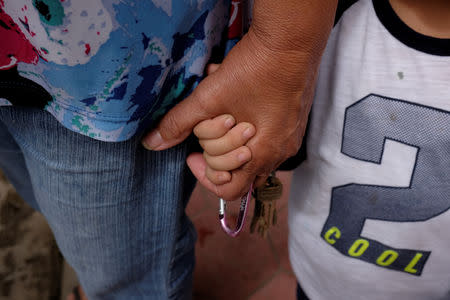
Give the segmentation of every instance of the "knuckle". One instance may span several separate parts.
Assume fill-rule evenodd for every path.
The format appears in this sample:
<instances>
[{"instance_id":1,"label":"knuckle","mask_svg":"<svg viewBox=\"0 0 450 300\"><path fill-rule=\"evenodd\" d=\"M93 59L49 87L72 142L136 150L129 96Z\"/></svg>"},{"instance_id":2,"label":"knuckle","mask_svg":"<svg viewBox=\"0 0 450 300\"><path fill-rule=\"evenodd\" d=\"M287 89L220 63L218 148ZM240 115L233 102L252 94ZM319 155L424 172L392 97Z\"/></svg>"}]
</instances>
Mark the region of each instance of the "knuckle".
<instances>
[{"instance_id":1,"label":"knuckle","mask_svg":"<svg viewBox=\"0 0 450 300\"><path fill-rule=\"evenodd\" d=\"M273 156L274 155L263 155L253 159L248 163L249 167L246 172L252 173L250 174L261 176L270 174L275 168L279 159L278 158Z\"/></svg>"},{"instance_id":2,"label":"knuckle","mask_svg":"<svg viewBox=\"0 0 450 300\"><path fill-rule=\"evenodd\" d=\"M231 201L238 200L242 196L246 194L249 190L250 185L254 177L247 175L249 174L243 173L241 169L238 173L232 172L232 180L228 183L219 187L218 192L221 197L226 200Z\"/></svg>"},{"instance_id":3,"label":"knuckle","mask_svg":"<svg viewBox=\"0 0 450 300\"><path fill-rule=\"evenodd\" d=\"M255 159L253 158L249 161L241 168L247 177L249 177L258 173L259 165L258 161Z\"/></svg>"},{"instance_id":4,"label":"knuckle","mask_svg":"<svg viewBox=\"0 0 450 300\"><path fill-rule=\"evenodd\" d=\"M286 159L297 154L298 150L300 149L301 143L298 141L292 141L289 143L287 143L286 150L286 154L284 158L286 158Z\"/></svg>"},{"instance_id":5,"label":"knuckle","mask_svg":"<svg viewBox=\"0 0 450 300\"><path fill-rule=\"evenodd\" d=\"M216 177L212 169L208 166L207 166L205 170L205 174L206 178L210 180L212 183L217 184L216 179Z\"/></svg>"},{"instance_id":6,"label":"knuckle","mask_svg":"<svg viewBox=\"0 0 450 300\"><path fill-rule=\"evenodd\" d=\"M218 185L224 184L224 183L228 178L226 172L218 171L216 171L212 169L209 167L207 167L206 170L206 176L213 184Z\"/></svg>"},{"instance_id":7,"label":"knuckle","mask_svg":"<svg viewBox=\"0 0 450 300\"><path fill-rule=\"evenodd\" d=\"M193 91L192 95L195 99L200 110L203 111L207 111L209 110L209 106L211 97L210 93L209 88L207 88L205 84L201 84Z\"/></svg>"},{"instance_id":8,"label":"knuckle","mask_svg":"<svg viewBox=\"0 0 450 300\"><path fill-rule=\"evenodd\" d=\"M233 135L234 143L241 145L245 144L254 134L256 130L255 131L255 127L251 124L246 122L242 122L236 126L236 133ZM250 134L245 132L248 131L250 132Z\"/></svg>"},{"instance_id":9,"label":"knuckle","mask_svg":"<svg viewBox=\"0 0 450 300\"><path fill-rule=\"evenodd\" d=\"M196 137L200 139L202 139L204 134L203 131L204 131L205 121L202 121L202 122L198 124L193 128L193 132Z\"/></svg>"},{"instance_id":10,"label":"knuckle","mask_svg":"<svg viewBox=\"0 0 450 300\"><path fill-rule=\"evenodd\" d=\"M207 152L208 152L208 141L201 139L199 139L198 142L203 150Z\"/></svg>"},{"instance_id":11,"label":"knuckle","mask_svg":"<svg viewBox=\"0 0 450 300\"><path fill-rule=\"evenodd\" d=\"M207 155L211 155L215 156L219 154L216 153L216 148L214 142L210 140L199 140L199 143L203 150L209 154Z\"/></svg>"},{"instance_id":12,"label":"knuckle","mask_svg":"<svg viewBox=\"0 0 450 300\"><path fill-rule=\"evenodd\" d=\"M212 158L205 150L203 153L203 156L208 166L211 167L211 162Z\"/></svg>"},{"instance_id":13,"label":"knuckle","mask_svg":"<svg viewBox=\"0 0 450 300\"><path fill-rule=\"evenodd\" d=\"M287 159L297 154L300 147L301 143L298 138L289 138L279 142L266 143L262 143L252 148L252 160L255 164L255 168L259 174L267 173L268 174L276 168L280 164Z\"/></svg>"},{"instance_id":14,"label":"knuckle","mask_svg":"<svg viewBox=\"0 0 450 300\"><path fill-rule=\"evenodd\" d=\"M257 157L260 162L270 162L276 159L280 156L281 148L275 143L269 143L260 148L261 150L255 153L255 157Z\"/></svg>"},{"instance_id":15,"label":"knuckle","mask_svg":"<svg viewBox=\"0 0 450 300\"><path fill-rule=\"evenodd\" d=\"M227 144L222 142L222 140L218 139L220 140L209 140L206 144L208 147L208 153L209 153L216 156L226 154L229 150L227 149L229 149Z\"/></svg>"},{"instance_id":16,"label":"knuckle","mask_svg":"<svg viewBox=\"0 0 450 300\"><path fill-rule=\"evenodd\" d=\"M245 157L246 161L248 161L252 159L252 153L249 147L247 146L241 146L238 148L240 153L239 155L241 155ZM239 160L238 163L241 163Z\"/></svg>"},{"instance_id":17,"label":"knuckle","mask_svg":"<svg viewBox=\"0 0 450 300\"><path fill-rule=\"evenodd\" d=\"M164 130L160 132L162 137L165 139L170 139L176 137L178 137L182 132L182 128L179 123L176 117L170 114L167 114L164 120L164 124L160 127L164 128Z\"/></svg>"}]
</instances>

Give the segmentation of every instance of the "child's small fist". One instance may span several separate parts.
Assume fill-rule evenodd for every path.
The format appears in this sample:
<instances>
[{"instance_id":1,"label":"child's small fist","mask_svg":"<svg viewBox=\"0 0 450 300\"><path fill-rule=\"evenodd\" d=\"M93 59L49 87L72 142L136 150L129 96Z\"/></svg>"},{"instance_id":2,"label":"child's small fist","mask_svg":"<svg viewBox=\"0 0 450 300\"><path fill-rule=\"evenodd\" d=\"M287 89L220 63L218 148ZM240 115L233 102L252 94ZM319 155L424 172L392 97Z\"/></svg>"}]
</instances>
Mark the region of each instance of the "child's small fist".
<instances>
[{"instance_id":1,"label":"child's small fist","mask_svg":"<svg viewBox=\"0 0 450 300\"><path fill-rule=\"evenodd\" d=\"M194 134L199 138L199 142L204 150L203 156L206 162L205 175L213 184L220 185L231 181L231 171L239 168L247 162L251 160L251 151L245 144L255 135L256 129L252 124L244 122L239 123L235 126L235 119L230 115L225 114L212 119L200 122L194 129Z\"/></svg>"}]
</instances>

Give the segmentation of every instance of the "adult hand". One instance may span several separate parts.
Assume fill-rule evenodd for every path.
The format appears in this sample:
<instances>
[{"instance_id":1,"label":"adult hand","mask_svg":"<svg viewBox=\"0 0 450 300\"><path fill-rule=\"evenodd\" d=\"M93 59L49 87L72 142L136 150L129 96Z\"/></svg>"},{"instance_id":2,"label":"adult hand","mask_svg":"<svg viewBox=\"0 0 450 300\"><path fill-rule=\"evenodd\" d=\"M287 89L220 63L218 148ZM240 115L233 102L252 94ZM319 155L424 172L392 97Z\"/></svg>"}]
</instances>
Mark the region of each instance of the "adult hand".
<instances>
[{"instance_id":1,"label":"adult hand","mask_svg":"<svg viewBox=\"0 0 450 300\"><path fill-rule=\"evenodd\" d=\"M251 183L262 184L269 173L285 160L296 153L300 146L303 137L312 100L317 69L333 20L336 0L324 1L286 0L282 2L269 0L256 0L254 6L254 17L252 27L239 43L233 48L217 70L201 82L192 94L167 113L156 128L143 141L144 146L153 150L164 150L181 142L191 133L194 126L201 121L223 114L230 114L239 122L250 122L256 127L257 133L247 144L252 153L252 159L242 167L233 171L231 181L222 185L214 185L204 175L205 163L200 153L189 157L188 162L193 172L202 184L222 198L229 200L233 200L246 193Z\"/></svg>"}]
</instances>

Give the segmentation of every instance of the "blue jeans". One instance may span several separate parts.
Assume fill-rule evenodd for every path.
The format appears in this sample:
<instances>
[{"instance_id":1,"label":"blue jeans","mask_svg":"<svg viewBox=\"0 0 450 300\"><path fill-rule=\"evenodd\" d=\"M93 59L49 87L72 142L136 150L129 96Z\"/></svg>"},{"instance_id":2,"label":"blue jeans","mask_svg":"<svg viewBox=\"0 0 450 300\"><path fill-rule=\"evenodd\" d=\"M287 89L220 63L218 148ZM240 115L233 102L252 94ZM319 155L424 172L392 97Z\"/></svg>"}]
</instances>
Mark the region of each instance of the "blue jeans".
<instances>
[{"instance_id":1,"label":"blue jeans","mask_svg":"<svg viewBox=\"0 0 450 300\"><path fill-rule=\"evenodd\" d=\"M195 179L188 170L185 161L190 142L162 152L147 151L141 146L139 137L121 143L110 143L98 141L73 132L60 125L49 113L36 109L12 107L0 107L0 167L26 201L45 216L54 234L61 251L66 259L74 268L90 300L105 299L190 299L192 290L192 273L194 266L195 229L185 214L185 208L195 183Z\"/></svg>"}]
</instances>

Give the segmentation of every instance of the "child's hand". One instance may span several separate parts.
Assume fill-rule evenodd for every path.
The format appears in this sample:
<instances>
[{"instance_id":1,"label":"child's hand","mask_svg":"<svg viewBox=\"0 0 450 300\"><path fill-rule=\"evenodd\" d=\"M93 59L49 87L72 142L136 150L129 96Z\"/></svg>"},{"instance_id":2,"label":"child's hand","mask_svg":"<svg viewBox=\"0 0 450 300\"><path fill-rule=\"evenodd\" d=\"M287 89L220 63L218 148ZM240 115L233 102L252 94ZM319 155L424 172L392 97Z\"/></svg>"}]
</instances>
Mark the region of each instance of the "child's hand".
<instances>
[{"instance_id":1,"label":"child's hand","mask_svg":"<svg viewBox=\"0 0 450 300\"><path fill-rule=\"evenodd\" d=\"M220 185L231 181L231 173L227 171L235 170L243 165L251 159L251 150L245 145L249 139L255 135L256 129L252 124L244 122L239 123L235 126L235 119L230 115L224 114L213 119L202 121L194 128L194 133L199 139L200 144L204 150L203 156L206 163L205 174L206 178L215 185Z\"/></svg>"}]
</instances>

